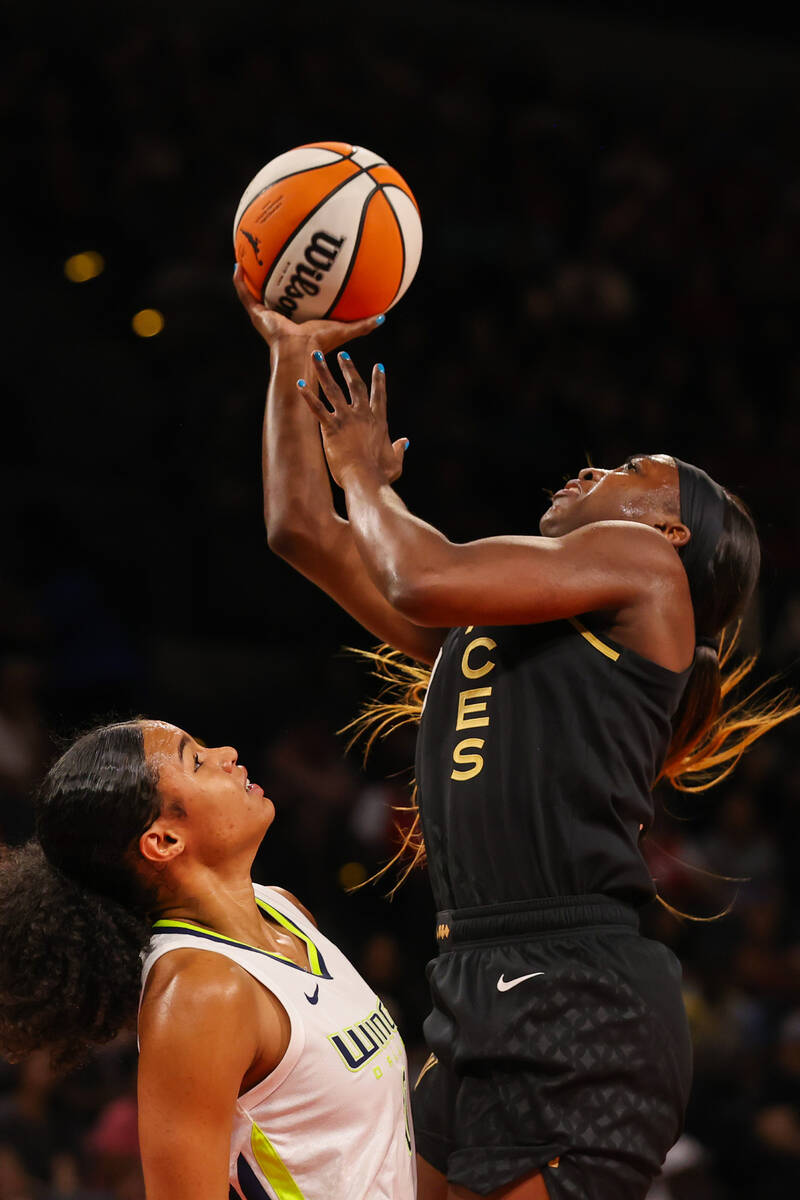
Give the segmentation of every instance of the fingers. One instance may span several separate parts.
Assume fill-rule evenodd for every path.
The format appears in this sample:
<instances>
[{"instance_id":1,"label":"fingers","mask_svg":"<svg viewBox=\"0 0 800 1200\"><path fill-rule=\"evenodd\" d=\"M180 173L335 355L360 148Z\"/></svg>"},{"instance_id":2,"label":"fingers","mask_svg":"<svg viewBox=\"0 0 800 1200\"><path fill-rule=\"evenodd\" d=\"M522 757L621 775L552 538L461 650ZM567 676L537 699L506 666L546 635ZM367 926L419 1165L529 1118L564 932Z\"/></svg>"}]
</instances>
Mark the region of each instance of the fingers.
<instances>
[{"instance_id":1,"label":"fingers","mask_svg":"<svg viewBox=\"0 0 800 1200\"><path fill-rule=\"evenodd\" d=\"M233 279L234 287L238 297L243 306L248 312L252 319L259 313L264 311L264 306L254 297L247 284L244 271L240 263L237 262L234 272Z\"/></svg>"},{"instance_id":2,"label":"fingers","mask_svg":"<svg viewBox=\"0 0 800 1200\"><path fill-rule=\"evenodd\" d=\"M369 410L377 421L385 425L386 419L386 391L385 368L380 362L373 369L370 393L347 352L340 352L338 356L339 364L350 394L349 402L332 374L324 355L318 348L311 354L311 365L324 394L334 413L342 412L344 408L352 408L354 412ZM303 392L302 382L306 388L305 381L297 381ZM330 416L329 410L322 405L322 409ZM401 444L406 439L400 439Z\"/></svg>"},{"instance_id":3,"label":"fingers","mask_svg":"<svg viewBox=\"0 0 800 1200\"><path fill-rule=\"evenodd\" d=\"M341 410L348 405L347 399L331 373L324 356L320 350L314 350L311 357L312 366L326 398L334 411Z\"/></svg>"},{"instance_id":4,"label":"fingers","mask_svg":"<svg viewBox=\"0 0 800 1200\"><path fill-rule=\"evenodd\" d=\"M348 331L348 339L353 339L362 337L384 324L385 320L385 316L381 313L380 315L353 322L347 323L346 327Z\"/></svg>"},{"instance_id":5,"label":"fingers","mask_svg":"<svg viewBox=\"0 0 800 1200\"><path fill-rule=\"evenodd\" d=\"M320 423L323 428L327 427L330 421L332 415L316 394L314 390L305 379L297 379L297 387L307 404L312 413Z\"/></svg>"},{"instance_id":6,"label":"fingers","mask_svg":"<svg viewBox=\"0 0 800 1200\"><path fill-rule=\"evenodd\" d=\"M353 407L357 409L367 407L369 400L366 386L360 375L356 369L349 354L343 351L338 356L340 368L347 383Z\"/></svg>"},{"instance_id":7,"label":"fingers","mask_svg":"<svg viewBox=\"0 0 800 1200\"><path fill-rule=\"evenodd\" d=\"M366 386L355 367L349 354L341 351L337 357L350 394L349 406L359 411L368 406L369 400ZM349 403L332 374L323 354L319 349L312 353L313 366L326 397L335 410Z\"/></svg>"},{"instance_id":8,"label":"fingers","mask_svg":"<svg viewBox=\"0 0 800 1200\"><path fill-rule=\"evenodd\" d=\"M329 351L350 341L367 335L385 323L385 315L380 315L352 322L326 322L325 339L323 343Z\"/></svg>"},{"instance_id":9,"label":"fingers","mask_svg":"<svg viewBox=\"0 0 800 1200\"><path fill-rule=\"evenodd\" d=\"M396 473L394 478L398 478L402 473L405 454L410 444L408 439L403 437L396 440L392 443L392 451L394 456Z\"/></svg>"},{"instance_id":10,"label":"fingers","mask_svg":"<svg viewBox=\"0 0 800 1200\"><path fill-rule=\"evenodd\" d=\"M386 421L387 398L385 369L382 363L378 363L373 367L370 400L370 406L375 417L381 421Z\"/></svg>"}]
</instances>

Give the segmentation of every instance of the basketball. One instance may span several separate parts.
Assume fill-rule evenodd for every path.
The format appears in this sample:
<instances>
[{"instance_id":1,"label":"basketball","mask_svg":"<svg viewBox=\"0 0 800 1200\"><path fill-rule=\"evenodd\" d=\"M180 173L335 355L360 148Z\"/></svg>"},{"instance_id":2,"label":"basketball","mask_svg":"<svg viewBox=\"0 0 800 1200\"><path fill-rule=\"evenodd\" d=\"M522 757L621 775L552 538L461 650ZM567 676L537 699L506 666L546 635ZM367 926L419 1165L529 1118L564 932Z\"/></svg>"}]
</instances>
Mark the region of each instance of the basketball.
<instances>
[{"instance_id":1,"label":"basketball","mask_svg":"<svg viewBox=\"0 0 800 1200\"><path fill-rule=\"evenodd\" d=\"M403 296L417 271L422 245L422 228L416 199L403 178L378 155L364 148L337 142L318 142L294 148L268 162L248 184L236 210L233 231L235 258L242 266L248 288L262 303L299 323L316 317L353 321L386 312Z\"/></svg>"}]
</instances>

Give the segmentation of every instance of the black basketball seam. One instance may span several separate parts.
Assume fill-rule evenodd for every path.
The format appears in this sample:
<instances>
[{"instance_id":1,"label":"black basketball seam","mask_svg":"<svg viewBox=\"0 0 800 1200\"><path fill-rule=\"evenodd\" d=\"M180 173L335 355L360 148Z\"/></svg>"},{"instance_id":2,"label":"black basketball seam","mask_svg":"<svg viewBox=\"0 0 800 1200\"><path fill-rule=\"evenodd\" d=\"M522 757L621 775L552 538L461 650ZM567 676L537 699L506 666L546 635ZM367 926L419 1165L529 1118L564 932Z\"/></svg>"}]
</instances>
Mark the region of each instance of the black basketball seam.
<instances>
[{"instance_id":1,"label":"black basketball seam","mask_svg":"<svg viewBox=\"0 0 800 1200\"><path fill-rule=\"evenodd\" d=\"M350 154L344 155L339 152L339 158L327 163L318 164L291 172L270 182L258 191L251 199L242 214L234 231L234 238L238 232L245 215L258 197L271 188L279 183L303 173L308 173L346 161L352 161L354 153L361 147L353 147ZM372 167L361 167L359 163L354 163L360 173L369 172ZM378 163L371 166L387 165L384 160ZM355 178L355 174L349 178ZM325 147L315 147L321 149Z\"/></svg>"},{"instance_id":2,"label":"black basketball seam","mask_svg":"<svg viewBox=\"0 0 800 1200\"><path fill-rule=\"evenodd\" d=\"M337 151L328 151L332 153L339 153L339 158L326 163L319 163L306 168L301 168L271 181L262 188L252 197L241 216L234 232L234 236L238 231L245 214L257 198L272 187L279 183L303 173L308 173L329 166L333 166L351 159L357 148L353 147L350 153L345 155ZM327 149L323 146L318 147L307 147L315 149ZM298 147L295 149L301 149L306 147Z\"/></svg>"},{"instance_id":3,"label":"black basketball seam","mask_svg":"<svg viewBox=\"0 0 800 1200\"><path fill-rule=\"evenodd\" d=\"M416 205L411 196L395 182L384 183L376 179L372 174L372 170L381 166L389 166L384 160L362 169L375 183L375 189L366 197L362 211L354 249L342 284L332 303L324 315L327 319L340 299L349 281L355 262L363 232L367 209L376 193L392 187L406 195ZM399 282L387 309L395 302L404 276L406 257L405 241L403 235L402 227L397 213L393 206L387 198L400 237L401 245L402 263Z\"/></svg>"},{"instance_id":4,"label":"black basketball seam","mask_svg":"<svg viewBox=\"0 0 800 1200\"><path fill-rule=\"evenodd\" d=\"M406 251L405 242L402 225L396 210L387 195L386 199L391 209L400 236L402 256L402 263L399 281L391 301L387 308L390 308L395 303L402 284L405 272L406 258ZM385 191L391 186L393 186L405 195L408 195L395 185L387 185Z\"/></svg>"},{"instance_id":5,"label":"black basketball seam","mask_svg":"<svg viewBox=\"0 0 800 1200\"><path fill-rule=\"evenodd\" d=\"M301 223L296 226L274 257L272 267L265 278L261 293L262 302L265 303L266 291L283 254L294 239L302 230L321 207L340 190L359 178L360 174L368 174L368 170L360 168L357 173L350 176L339 184L323 197L307 215Z\"/></svg>"},{"instance_id":6,"label":"black basketball seam","mask_svg":"<svg viewBox=\"0 0 800 1200\"><path fill-rule=\"evenodd\" d=\"M366 196L363 204L353 250L341 285L333 301L324 315L324 319L327 319L341 297L349 281L356 259L362 236L368 208L373 199L382 189L379 183L373 180L376 185L370 193Z\"/></svg>"}]
</instances>

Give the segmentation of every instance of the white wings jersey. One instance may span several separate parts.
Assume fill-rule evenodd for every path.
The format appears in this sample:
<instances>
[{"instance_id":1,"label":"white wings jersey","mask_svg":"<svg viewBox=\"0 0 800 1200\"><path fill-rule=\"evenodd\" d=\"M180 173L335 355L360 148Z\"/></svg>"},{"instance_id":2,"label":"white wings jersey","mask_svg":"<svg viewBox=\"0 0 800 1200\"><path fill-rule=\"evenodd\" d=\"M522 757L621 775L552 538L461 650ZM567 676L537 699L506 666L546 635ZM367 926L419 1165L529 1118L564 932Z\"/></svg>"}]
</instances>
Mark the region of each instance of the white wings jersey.
<instances>
[{"instance_id":1,"label":"white wings jersey","mask_svg":"<svg viewBox=\"0 0 800 1200\"><path fill-rule=\"evenodd\" d=\"M278 998L290 1018L291 1031L288 1049L276 1070L236 1101L229 1165L230 1199L257 1200L412 1200L416 1195L415 1157L408 1098L407 1061L402 1041L390 1014L348 960L286 897L271 888L254 885L256 900L262 911L302 939L308 950L310 973L284 957L233 941L188 921L158 921L143 964L142 989L153 964L164 954L179 948L205 949L234 960Z\"/></svg>"}]
</instances>

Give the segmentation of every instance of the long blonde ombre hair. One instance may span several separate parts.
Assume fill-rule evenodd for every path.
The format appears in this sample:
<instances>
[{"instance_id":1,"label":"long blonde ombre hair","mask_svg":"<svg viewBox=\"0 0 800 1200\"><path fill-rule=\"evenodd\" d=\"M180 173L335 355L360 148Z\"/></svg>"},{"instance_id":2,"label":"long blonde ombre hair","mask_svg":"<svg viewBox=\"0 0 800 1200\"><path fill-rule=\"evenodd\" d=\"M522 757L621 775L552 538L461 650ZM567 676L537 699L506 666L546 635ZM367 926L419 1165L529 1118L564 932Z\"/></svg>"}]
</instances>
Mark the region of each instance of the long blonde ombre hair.
<instances>
[{"instance_id":1,"label":"long blonde ombre hair","mask_svg":"<svg viewBox=\"0 0 800 1200\"><path fill-rule=\"evenodd\" d=\"M767 732L800 712L800 702L787 688L771 694L772 678L738 699L736 695L757 662L757 655L736 656L741 628L741 615L756 586L760 568L760 549L754 523L744 503L726 490L727 506L723 531L703 587L693 593L696 631L703 639L720 638L718 651L707 645L697 646L693 669L672 722L673 734L663 767L653 786L664 779L681 792L696 793L707 791L728 776L748 749ZM370 651L353 651L371 664L372 673L381 683L380 691L342 732L351 733L350 746L363 738L365 759L374 743L405 724L419 722L432 669L413 661L384 643ZM395 810L410 815L397 852L373 879L399 864L402 869L392 893L426 857L414 783L408 805Z\"/></svg>"}]
</instances>

